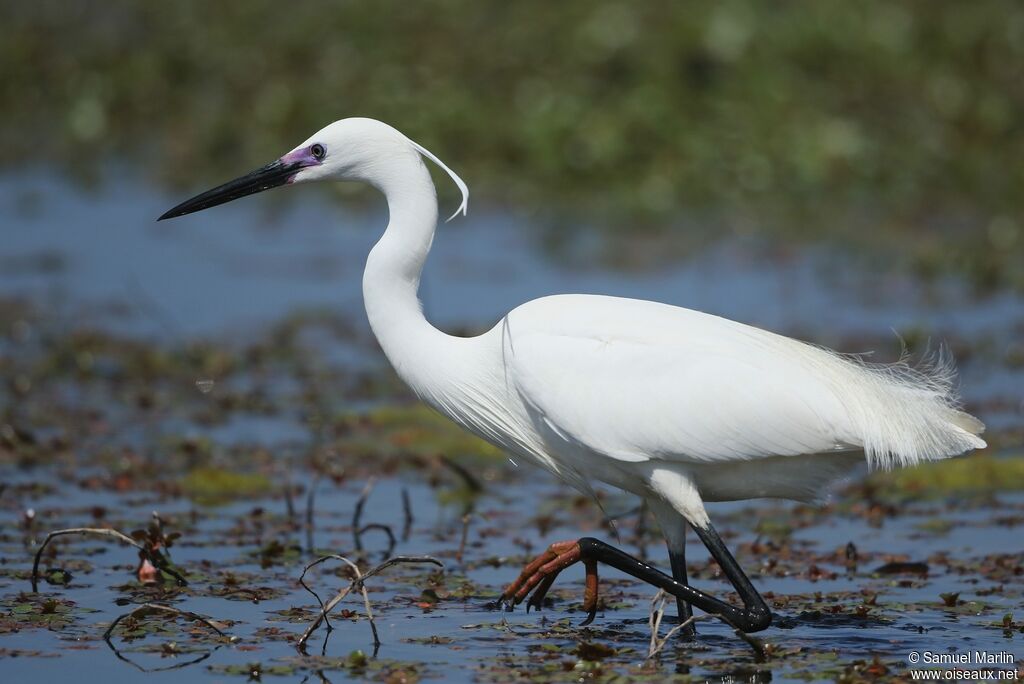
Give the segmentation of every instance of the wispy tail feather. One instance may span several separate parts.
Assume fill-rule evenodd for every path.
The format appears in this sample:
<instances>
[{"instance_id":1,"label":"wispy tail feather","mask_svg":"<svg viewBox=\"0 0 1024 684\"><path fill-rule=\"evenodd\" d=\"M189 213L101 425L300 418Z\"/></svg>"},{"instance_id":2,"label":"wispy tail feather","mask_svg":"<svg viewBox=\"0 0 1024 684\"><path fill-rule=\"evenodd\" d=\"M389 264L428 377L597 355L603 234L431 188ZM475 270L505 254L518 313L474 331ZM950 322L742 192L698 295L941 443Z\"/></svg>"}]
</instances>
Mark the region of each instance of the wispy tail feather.
<instances>
[{"instance_id":1,"label":"wispy tail feather","mask_svg":"<svg viewBox=\"0 0 1024 684\"><path fill-rule=\"evenodd\" d=\"M986 431L986 426L982 421L972 415L957 409L951 409L948 420L955 426L963 430L971 435L977 436L982 434ZM979 438L978 442L981 442L981 448L987 445Z\"/></svg>"},{"instance_id":2,"label":"wispy tail feather","mask_svg":"<svg viewBox=\"0 0 1024 684\"><path fill-rule=\"evenodd\" d=\"M988 446L979 436L986 428L981 421L960 409L960 400L956 387L957 374L952 355L944 346L915 366L911 366L906 355L894 364L874 364L857 357L843 356L826 350L832 362L841 362L842 372L832 374L835 393L846 407L855 428L855 435L872 466L884 468L913 465L925 461L950 457Z\"/></svg>"}]
</instances>

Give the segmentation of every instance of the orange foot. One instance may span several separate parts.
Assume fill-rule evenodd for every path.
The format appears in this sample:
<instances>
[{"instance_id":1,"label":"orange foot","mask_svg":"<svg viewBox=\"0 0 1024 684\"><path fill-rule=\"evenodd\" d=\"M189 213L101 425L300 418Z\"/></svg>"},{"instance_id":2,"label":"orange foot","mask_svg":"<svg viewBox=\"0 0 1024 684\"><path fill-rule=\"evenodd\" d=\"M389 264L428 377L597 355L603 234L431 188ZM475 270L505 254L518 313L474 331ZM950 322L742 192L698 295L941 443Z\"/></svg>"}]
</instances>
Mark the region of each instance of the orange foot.
<instances>
[{"instance_id":1,"label":"orange foot","mask_svg":"<svg viewBox=\"0 0 1024 684\"><path fill-rule=\"evenodd\" d=\"M517 579L508 586L500 597L499 602L514 606L522 602L530 592L536 589L527 603L527 613L531 607L540 610L547 593L561 571L582 560L586 570L586 581L583 605L589 616L580 624L584 626L589 624L595 619L598 596L598 578L596 561L582 558L579 542L574 540L554 543L525 567Z\"/></svg>"}]
</instances>

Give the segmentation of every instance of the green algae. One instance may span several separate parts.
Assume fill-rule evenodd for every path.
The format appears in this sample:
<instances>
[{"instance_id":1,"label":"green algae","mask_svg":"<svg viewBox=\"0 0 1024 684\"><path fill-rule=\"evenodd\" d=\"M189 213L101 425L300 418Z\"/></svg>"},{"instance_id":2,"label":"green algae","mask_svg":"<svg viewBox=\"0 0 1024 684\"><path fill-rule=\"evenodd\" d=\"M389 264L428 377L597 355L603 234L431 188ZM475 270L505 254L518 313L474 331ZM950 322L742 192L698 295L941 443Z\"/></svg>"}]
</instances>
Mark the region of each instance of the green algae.
<instances>
[{"instance_id":1,"label":"green algae","mask_svg":"<svg viewBox=\"0 0 1024 684\"><path fill-rule=\"evenodd\" d=\"M994 493L1019 491L1024 490L1024 458L1019 455L995 456L984 454L976 454L968 456L933 462L906 469L871 474L867 482L868 487L877 487L878 491L886 495L904 498L933 498L964 495L990 495ZM939 524L929 525L930 531L943 532Z\"/></svg>"},{"instance_id":2,"label":"green algae","mask_svg":"<svg viewBox=\"0 0 1024 684\"><path fill-rule=\"evenodd\" d=\"M250 499L264 495L270 491L272 486L270 479L265 475L258 473L247 473L213 467L201 467L192 470L183 477L180 484L184 494L198 503L205 505L217 505L240 499Z\"/></svg>"}]
</instances>

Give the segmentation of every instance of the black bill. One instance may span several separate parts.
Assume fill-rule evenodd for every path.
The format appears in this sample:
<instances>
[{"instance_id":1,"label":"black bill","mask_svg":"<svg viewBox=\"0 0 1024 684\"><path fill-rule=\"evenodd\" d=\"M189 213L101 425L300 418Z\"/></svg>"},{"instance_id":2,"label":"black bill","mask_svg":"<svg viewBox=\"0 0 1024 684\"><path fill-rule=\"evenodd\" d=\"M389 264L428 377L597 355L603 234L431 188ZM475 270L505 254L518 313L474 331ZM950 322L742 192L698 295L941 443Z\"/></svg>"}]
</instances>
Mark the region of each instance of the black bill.
<instances>
[{"instance_id":1,"label":"black bill","mask_svg":"<svg viewBox=\"0 0 1024 684\"><path fill-rule=\"evenodd\" d=\"M199 211L286 184L294 174L304 166L301 161L284 162L278 160L248 174L200 194L174 207L159 217L158 221L177 217Z\"/></svg>"}]
</instances>

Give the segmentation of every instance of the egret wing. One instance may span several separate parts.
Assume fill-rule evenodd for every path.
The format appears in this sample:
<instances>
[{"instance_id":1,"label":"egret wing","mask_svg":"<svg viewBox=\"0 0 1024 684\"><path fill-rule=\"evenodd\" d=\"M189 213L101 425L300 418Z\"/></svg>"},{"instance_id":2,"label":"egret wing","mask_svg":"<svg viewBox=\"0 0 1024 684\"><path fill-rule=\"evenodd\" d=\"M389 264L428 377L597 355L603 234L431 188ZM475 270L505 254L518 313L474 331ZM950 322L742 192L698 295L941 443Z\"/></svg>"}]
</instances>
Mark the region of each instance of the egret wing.
<instances>
[{"instance_id":1,"label":"egret wing","mask_svg":"<svg viewBox=\"0 0 1024 684\"><path fill-rule=\"evenodd\" d=\"M593 317L593 302L579 303L554 318L545 305L532 312L513 312L508 321L508 370L517 390L544 432L594 452L627 461L665 459L704 462L814 453L850 447L853 437L842 405L827 384L814 376L813 365L793 349L781 354L778 347L794 345L816 352L816 348L751 327L688 310L642 302L622 311L624 299L583 297L603 300L599 315Z\"/></svg>"}]
</instances>

